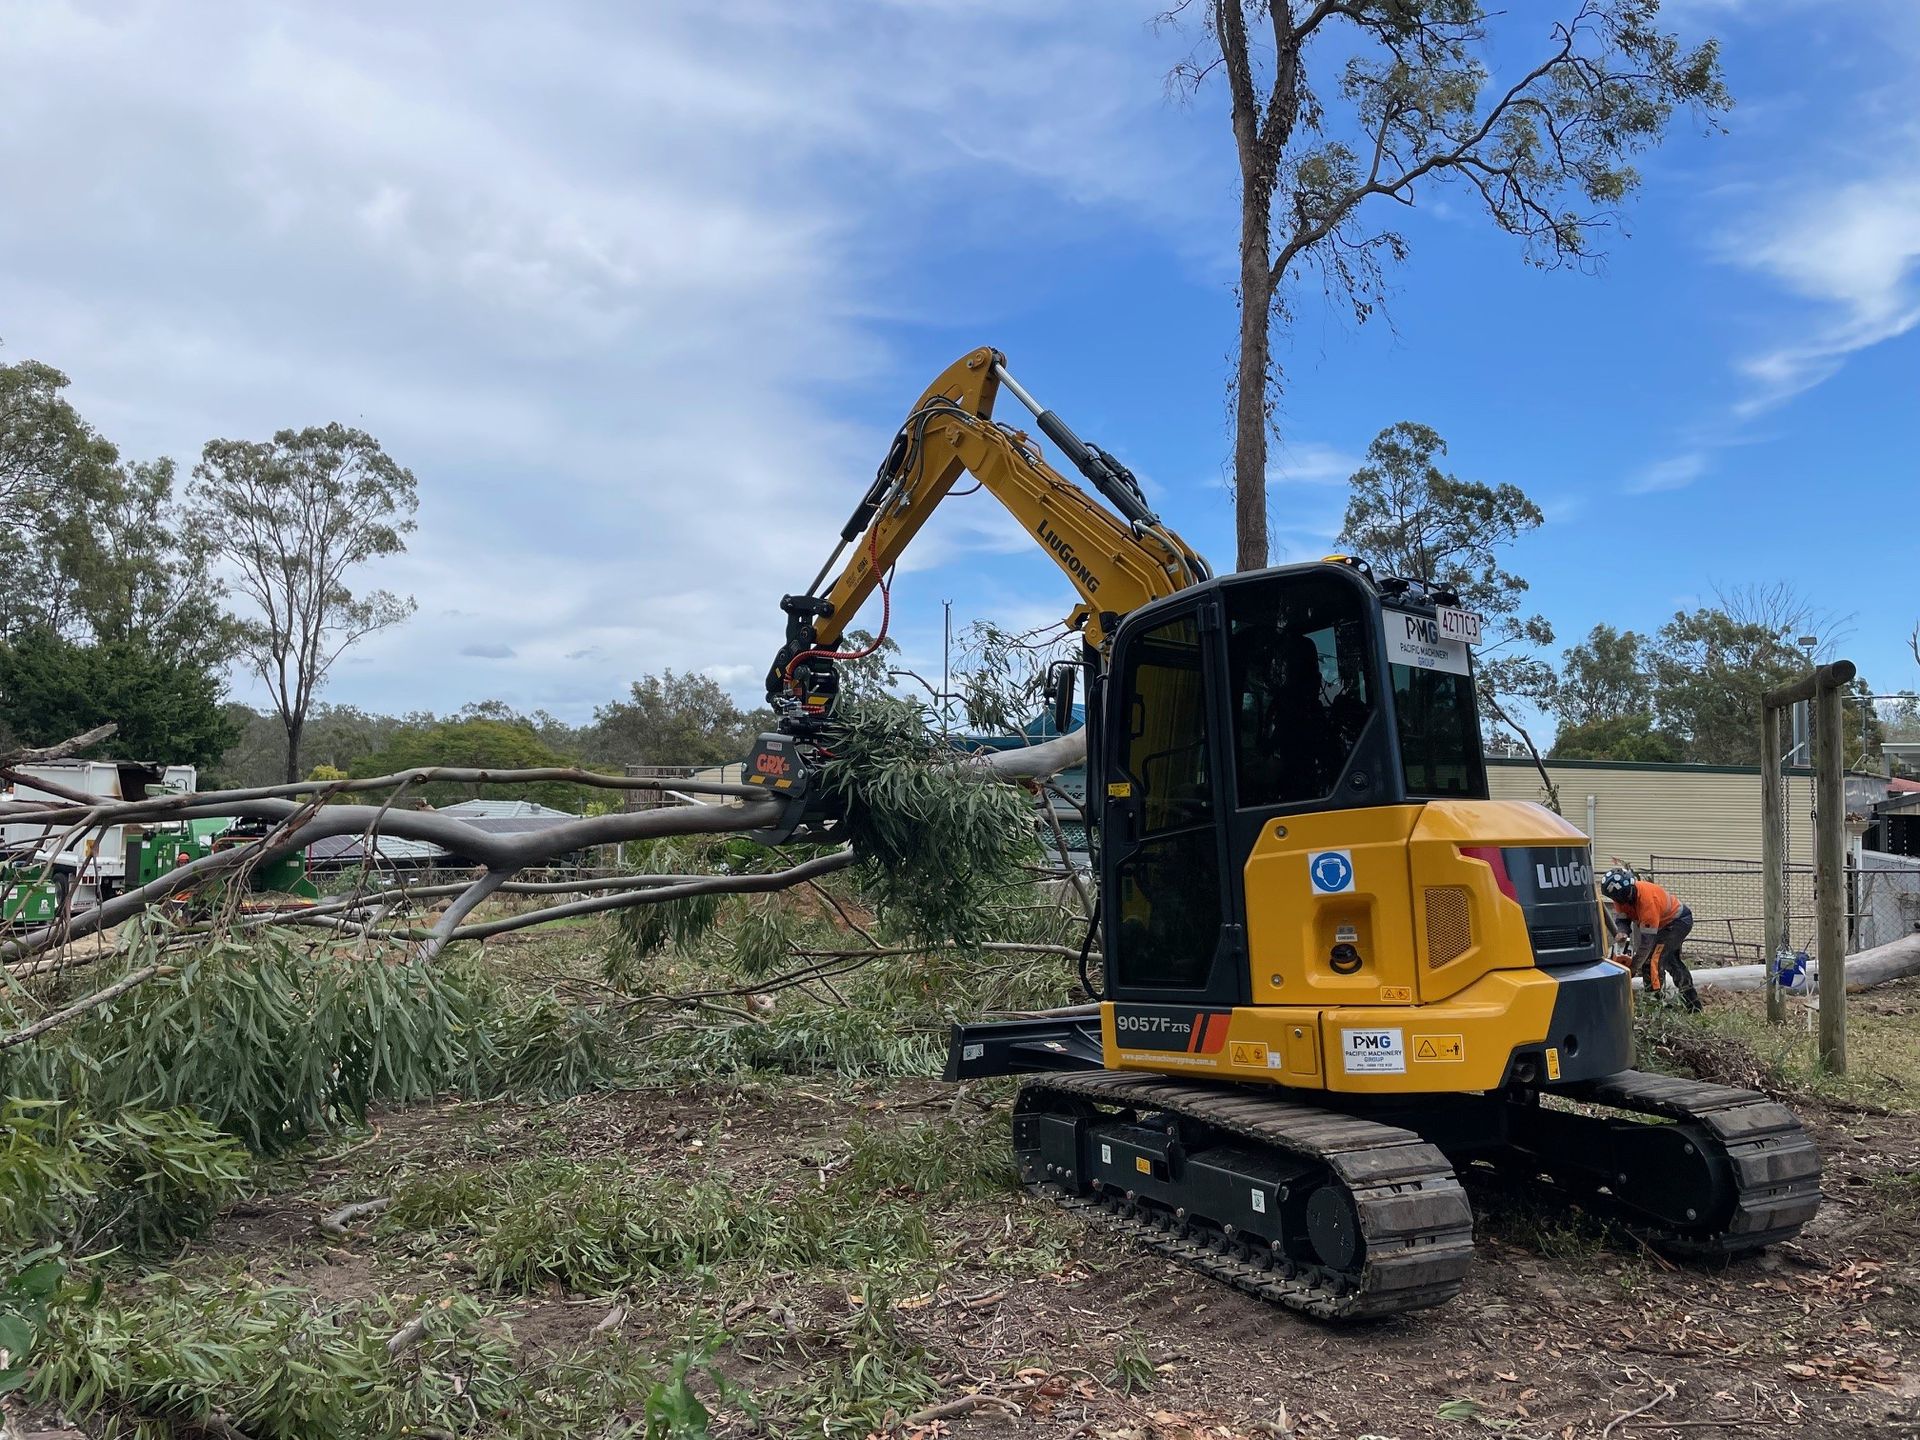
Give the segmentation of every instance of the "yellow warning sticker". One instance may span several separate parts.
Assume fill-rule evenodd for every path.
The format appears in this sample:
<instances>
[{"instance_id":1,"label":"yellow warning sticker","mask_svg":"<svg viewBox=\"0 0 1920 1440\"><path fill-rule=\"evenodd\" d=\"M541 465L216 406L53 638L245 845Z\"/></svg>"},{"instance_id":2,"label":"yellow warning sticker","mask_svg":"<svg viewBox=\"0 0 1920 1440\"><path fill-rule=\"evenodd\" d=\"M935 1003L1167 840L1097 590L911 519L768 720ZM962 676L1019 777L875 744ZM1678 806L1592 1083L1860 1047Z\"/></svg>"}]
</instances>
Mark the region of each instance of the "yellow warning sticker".
<instances>
[{"instance_id":1,"label":"yellow warning sticker","mask_svg":"<svg viewBox=\"0 0 1920 1440\"><path fill-rule=\"evenodd\" d=\"M1559 1052L1557 1048L1549 1048L1545 1051L1548 1079L1553 1082L1559 1080L1561 1073L1561 1068Z\"/></svg>"},{"instance_id":2,"label":"yellow warning sticker","mask_svg":"<svg viewBox=\"0 0 1920 1440\"><path fill-rule=\"evenodd\" d=\"M1412 986L1401 986L1381 985L1380 990L1380 998L1383 1003L1411 1003L1413 998Z\"/></svg>"},{"instance_id":3,"label":"yellow warning sticker","mask_svg":"<svg viewBox=\"0 0 1920 1440\"><path fill-rule=\"evenodd\" d=\"M1142 1156L1137 1156L1134 1161L1137 1172L1151 1174L1151 1164L1149 1158Z\"/></svg>"},{"instance_id":4,"label":"yellow warning sticker","mask_svg":"<svg viewBox=\"0 0 1920 1440\"><path fill-rule=\"evenodd\" d=\"M1459 1034L1416 1034L1412 1037L1413 1057L1416 1061L1437 1062L1462 1062L1465 1058L1464 1036Z\"/></svg>"},{"instance_id":5,"label":"yellow warning sticker","mask_svg":"<svg viewBox=\"0 0 1920 1440\"><path fill-rule=\"evenodd\" d=\"M1231 1042L1230 1055L1232 1065L1262 1068L1267 1067L1269 1063L1268 1047L1262 1042L1241 1042Z\"/></svg>"},{"instance_id":6,"label":"yellow warning sticker","mask_svg":"<svg viewBox=\"0 0 1920 1440\"><path fill-rule=\"evenodd\" d=\"M1132 798L1132 783L1127 781L1115 781L1108 784L1107 791L1109 798L1120 799Z\"/></svg>"}]
</instances>

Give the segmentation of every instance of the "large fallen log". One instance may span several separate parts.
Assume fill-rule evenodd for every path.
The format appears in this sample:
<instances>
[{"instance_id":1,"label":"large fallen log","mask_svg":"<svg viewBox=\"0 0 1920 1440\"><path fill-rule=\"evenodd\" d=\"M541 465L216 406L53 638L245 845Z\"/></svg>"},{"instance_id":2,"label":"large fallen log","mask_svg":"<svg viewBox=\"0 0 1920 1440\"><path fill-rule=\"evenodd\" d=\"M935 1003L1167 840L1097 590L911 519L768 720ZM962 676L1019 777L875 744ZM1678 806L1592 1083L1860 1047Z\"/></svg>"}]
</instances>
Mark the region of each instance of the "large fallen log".
<instances>
[{"instance_id":1,"label":"large fallen log","mask_svg":"<svg viewBox=\"0 0 1920 1440\"><path fill-rule=\"evenodd\" d=\"M1895 980L1920 974L1920 933L1847 956L1844 963L1848 993L1854 993ZM1740 991L1761 990L1766 985L1766 968L1762 963L1693 970L1692 975L1697 987ZM1819 962L1815 960L1807 967L1806 982L1811 986L1817 976Z\"/></svg>"}]
</instances>

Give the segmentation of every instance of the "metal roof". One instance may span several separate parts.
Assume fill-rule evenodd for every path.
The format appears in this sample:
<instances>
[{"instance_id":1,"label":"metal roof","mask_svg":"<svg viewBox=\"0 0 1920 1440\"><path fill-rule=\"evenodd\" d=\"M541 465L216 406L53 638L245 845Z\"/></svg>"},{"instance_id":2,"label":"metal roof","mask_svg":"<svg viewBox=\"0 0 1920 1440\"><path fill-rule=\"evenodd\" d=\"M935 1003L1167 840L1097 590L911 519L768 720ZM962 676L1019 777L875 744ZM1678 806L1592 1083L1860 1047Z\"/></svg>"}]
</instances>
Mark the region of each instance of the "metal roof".
<instances>
[{"instance_id":1,"label":"metal roof","mask_svg":"<svg viewBox=\"0 0 1920 1440\"><path fill-rule=\"evenodd\" d=\"M466 819L481 818L523 818L578 819L577 815L523 799L473 799L440 808L438 813Z\"/></svg>"},{"instance_id":2,"label":"metal roof","mask_svg":"<svg viewBox=\"0 0 1920 1440\"><path fill-rule=\"evenodd\" d=\"M412 862L436 863L448 857L448 852L434 844L394 836L380 835L375 837L374 852L380 860L403 863ZM360 863L367 858L364 835L353 834L324 837L315 841L308 848L309 859L324 862Z\"/></svg>"}]
</instances>

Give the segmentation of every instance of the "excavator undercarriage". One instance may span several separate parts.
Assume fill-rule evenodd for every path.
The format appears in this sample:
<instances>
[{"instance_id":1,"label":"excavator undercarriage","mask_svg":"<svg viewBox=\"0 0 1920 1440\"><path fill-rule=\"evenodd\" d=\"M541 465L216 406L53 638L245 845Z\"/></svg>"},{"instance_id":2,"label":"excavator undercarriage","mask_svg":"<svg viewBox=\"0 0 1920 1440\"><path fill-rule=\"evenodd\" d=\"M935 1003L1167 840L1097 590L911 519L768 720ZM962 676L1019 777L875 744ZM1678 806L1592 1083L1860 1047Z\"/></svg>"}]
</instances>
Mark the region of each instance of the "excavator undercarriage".
<instances>
[{"instance_id":1,"label":"excavator undercarriage","mask_svg":"<svg viewBox=\"0 0 1920 1440\"><path fill-rule=\"evenodd\" d=\"M1630 1071L1552 1092L1423 1098L1417 1105L1383 1105L1328 1097L1331 1106L1295 1100L1258 1087L1185 1082L1141 1074L1097 1070L1028 1080L1015 1103L1014 1140L1023 1182L1031 1189L1258 1298L1325 1319L1365 1319L1438 1305L1457 1293L1473 1256L1472 1213L1461 1180L1480 1174L1580 1205L1666 1253L1695 1258L1734 1256L1793 1236L1819 1207L1819 1155L1791 1112L1756 1092Z\"/></svg>"}]
</instances>

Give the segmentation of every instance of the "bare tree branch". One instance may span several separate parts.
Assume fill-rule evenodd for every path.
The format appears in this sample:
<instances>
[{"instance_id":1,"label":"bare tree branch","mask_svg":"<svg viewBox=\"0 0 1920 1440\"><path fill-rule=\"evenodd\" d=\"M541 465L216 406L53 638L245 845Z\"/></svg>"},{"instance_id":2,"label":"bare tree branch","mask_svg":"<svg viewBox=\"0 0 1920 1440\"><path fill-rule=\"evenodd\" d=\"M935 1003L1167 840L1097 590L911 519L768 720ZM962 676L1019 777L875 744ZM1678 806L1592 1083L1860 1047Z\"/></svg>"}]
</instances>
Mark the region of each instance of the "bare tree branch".
<instances>
[{"instance_id":1,"label":"bare tree branch","mask_svg":"<svg viewBox=\"0 0 1920 1440\"><path fill-rule=\"evenodd\" d=\"M117 732L117 724L109 722L48 747L19 749L0 754L0 771L19 765L45 763L66 758L103 741Z\"/></svg>"}]
</instances>

